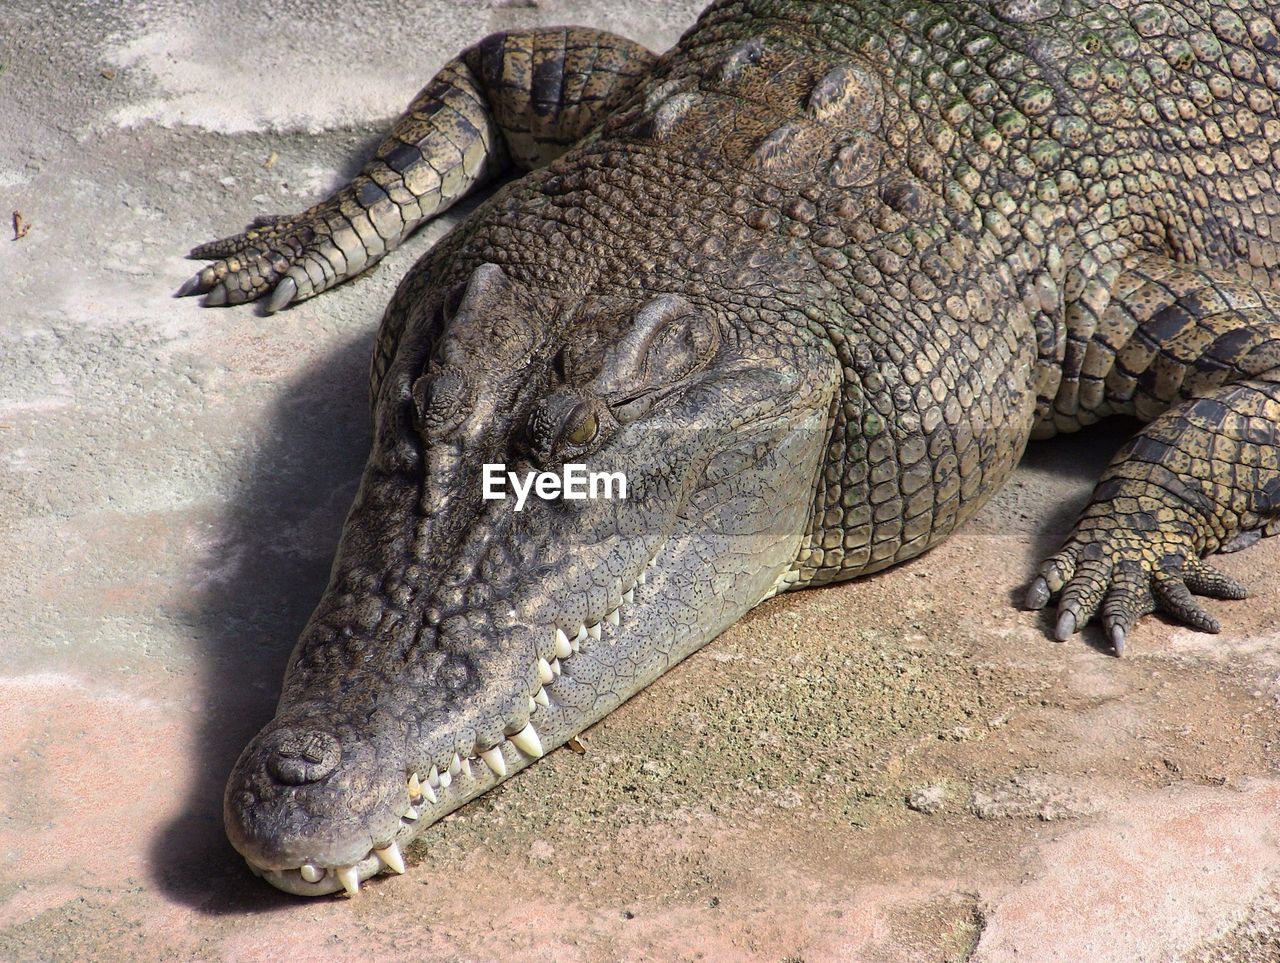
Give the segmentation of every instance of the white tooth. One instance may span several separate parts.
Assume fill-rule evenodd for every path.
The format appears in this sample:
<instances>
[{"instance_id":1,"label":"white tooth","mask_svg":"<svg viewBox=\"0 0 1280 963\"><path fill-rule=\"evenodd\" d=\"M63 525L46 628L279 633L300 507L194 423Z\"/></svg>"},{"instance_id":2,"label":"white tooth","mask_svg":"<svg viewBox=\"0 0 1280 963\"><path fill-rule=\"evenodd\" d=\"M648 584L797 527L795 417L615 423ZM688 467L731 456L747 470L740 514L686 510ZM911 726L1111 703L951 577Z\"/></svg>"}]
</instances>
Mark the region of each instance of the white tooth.
<instances>
[{"instance_id":1,"label":"white tooth","mask_svg":"<svg viewBox=\"0 0 1280 963\"><path fill-rule=\"evenodd\" d=\"M346 891L349 895L354 896L358 894L360 883L356 865L334 868L335 875Z\"/></svg>"},{"instance_id":2,"label":"white tooth","mask_svg":"<svg viewBox=\"0 0 1280 963\"><path fill-rule=\"evenodd\" d=\"M537 703L535 702L534 698L530 697L528 701L529 705L528 706L530 714L535 711L537 707Z\"/></svg>"},{"instance_id":3,"label":"white tooth","mask_svg":"<svg viewBox=\"0 0 1280 963\"><path fill-rule=\"evenodd\" d=\"M452 773L447 770L440 774L440 786L443 788L448 788L451 784L453 777Z\"/></svg>"},{"instance_id":4,"label":"white tooth","mask_svg":"<svg viewBox=\"0 0 1280 963\"><path fill-rule=\"evenodd\" d=\"M538 705L545 707L550 707L551 703L550 699L544 687L539 689L539 690L533 701Z\"/></svg>"},{"instance_id":5,"label":"white tooth","mask_svg":"<svg viewBox=\"0 0 1280 963\"><path fill-rule=\"evenodd\" d=\"M305 863L300 868L300 873L303 879L310 883L317 883L324 877L325 871L309 863Z\"/></svg>"},{"instance_id":6,"label":"white tooth","mask_svg":"<svg viewBox=\"0 0 1280 963\"><path fill-rule=\"evenodd\" d=\"M555 653L558 658L567 658L571 655L573 651L567 636L558 626L554 635L554 641Z\"/></svg>"},{"instance_id":7,"label":"white tooth","mask_svg":"<svg viewBox=\"0 0 1280 963\"><path fill-rule=\"evenodd\" d=\"M624 603L629 604L634 603L634 589L630 589L623 595L622 599Z\"/></svg>"},{"instance_id":8,"label":"white tooth","mask_svg":"<svg viewBox=\"0 0 1280 963\"><path fill-rule=\"evenodd\" d=\"M473 772L471 766L471 761L470 757L462 758L461 767L462 770L469 779L474 778Z\"/></svg>"},{"instance_id":9,"label":"white tooth","mask_svg":"<svg viewBox=\"0 0 1280 963\"><path fill-rule=\"evenodd\" d=\"M589 637L585 624L579 626L578 632L574 640L575 643L580 644L585 642Z\"/></svg>"},{"instance_id":10,"label":"white tooth","mask_svg":"<svg viewBox=\"0 0 1280 963\"><path fill-rule=\"evenodd\" d=\"M528 723L521 731L508 737L513 744L522 752L534 758L540 758L543 754L543 749L537 733L532 724Z\"/></svg>"},{"instance_id":11,"label":"white tooth","mask_svg":"<svg viewBox=\"0 0 1280 963\"><path fill-rule=\"evenodd\" d=\"M551 669L555 676L561 675L562 671L562 667L560 662L558 659L551 662Z\"/></svg>"},{"instance_id":12,"label":"white tooth","mask_svg":"<svg viewBox=\"0 0 1280 963\"><path fill-rule=\"evenodd\" d=\"M606 616L607 620L614 626L620 626L620 615L618 609L615 609Z\"/></svg>"},{"instance_id":13,"label":"white tooth","mask_svg":"<svg viewBox=\"0 0 1280 963\"><path fill-rule=\"evenodd\" d=\"M397 874L404 874L406 870L404 860L397 842L393 840L390 845L382 849L374 849L375 853L385 866Z\"/></svg>"},{"instance_id":14,"label":"white tooth","mask_svg":"<svg viewBox=\"0 0 1280 963\"><path fill-rule=\"evenodd\" d=\"M554 675L550 665L545 659L539 658L537 665L537 669L540 682L545 685L553 679Z\"/></svg>"},{"instance_id":15,"label":"white tooth","mask_svg":"<svg viewBox=\"0 0 1280 963\"><path fill-rule=\"evenodd\" d=\"M420 813L418 809L410 805L408 811L404 814L404 818L414 821L420 818Z\"/></svg>"},{"instance_id":16,"label":"white tooth","mask_svg":"<svg viewBox=\"0 0 1280 963\"><path fill-rule=\"evenodd\" d=\"M455 776L458 774L461 768L461 760L459 754L455 753L449 766L449 773Z\"/></svg>"},{"instance_id":17,"label":"white tooth","mask_svg":"<svg viewBox=\"0 0 1280 963\"><path fill-rule=\"evenodd\" d=\"M642 571L637 580L638 585L643 585L647 584L647 570Z\"/></svg>"},{"instance_id":18,"label":"white tooth","mask_svg":"<svg viewBox=\"0 0 1280 963\"><path fill-rule=\"evenodd\" d=\"M588 628L588 633L591 638L597 641L601 641L601 628L598 622Z\"/></svg>"},{"instance_id":19,"label":"white tooth","mask_svg":"<svg viewBox=\"0 0 1280 963\"><path fill-rule=\"evenodd\" d=\"M427 801L433 804L438 804L438 797L434 790L430 784L422 784L422 792Z\"/></svg>"},{"instance_id":20,"label":"white tooth","mask_svg":"<svg viewBox=\"0 0 1280 963\"><path fill-rule=\"evenodd\" d=\"M423 789L417 773L412 773L408 781L408 792L411 799L420 798L423 794Z\"/></svg>"},{"instance_id":21,"label":"white tooth","mask_svg":"<svg viewBox=\"0 0 1280 963\"><path fill-rule=\"evenodd\" d=\"M428 775L428 783L433 787L439 785L439 768L433 765Z\"/></svg>"},{"instance_id":22,"label":"white tooth","mask_svg":"<svg viewBox=\"0 0 1280 963\"><path fill-rule=\"evenodd\" d=\"M488 767L500 778L506 776L506 764L499 745L482 751L479 754Z\"/></svg>"}]
</instances>

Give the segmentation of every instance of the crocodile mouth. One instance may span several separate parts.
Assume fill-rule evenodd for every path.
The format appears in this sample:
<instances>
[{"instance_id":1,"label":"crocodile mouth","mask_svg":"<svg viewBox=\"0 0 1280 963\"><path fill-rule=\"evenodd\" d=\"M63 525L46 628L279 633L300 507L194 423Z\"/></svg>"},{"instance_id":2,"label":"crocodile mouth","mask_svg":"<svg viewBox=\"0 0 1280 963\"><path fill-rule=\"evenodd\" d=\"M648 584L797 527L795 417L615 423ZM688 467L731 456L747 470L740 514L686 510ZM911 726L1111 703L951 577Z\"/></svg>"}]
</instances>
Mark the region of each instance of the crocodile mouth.
<instances>
[{"instance_id":1,"label":"crocodile mouth","mask_svg":"<svg viewBox=\"0 0 1280 963\"><path fill-rule=\"evenodd\" d=\"M584 666L620 642L627 611L636 604L636 591L644 591L657 558L651 558L636 578L615 595L618 601L603 615L571 627L555 625L548 632L549 640L533 664L538 686L534 694L528 695L524 725L494 745L473 747L469 753L455 753L445 764L406 773L403 807L398 814L398 826L370 847L363 857L351 863L337 864L314 858L289 867L269 866L242 852L251 871L279 889L296 895L317 896L343 891L355 897L364 882L382 873L403 874L406 870L403 848L433 823L498 784L574 736L612 709L612 705L566 726L566 718L553 718L554 710L562 704L557 695L573 683L573 668Z\"/></svg>"}]
</instances>

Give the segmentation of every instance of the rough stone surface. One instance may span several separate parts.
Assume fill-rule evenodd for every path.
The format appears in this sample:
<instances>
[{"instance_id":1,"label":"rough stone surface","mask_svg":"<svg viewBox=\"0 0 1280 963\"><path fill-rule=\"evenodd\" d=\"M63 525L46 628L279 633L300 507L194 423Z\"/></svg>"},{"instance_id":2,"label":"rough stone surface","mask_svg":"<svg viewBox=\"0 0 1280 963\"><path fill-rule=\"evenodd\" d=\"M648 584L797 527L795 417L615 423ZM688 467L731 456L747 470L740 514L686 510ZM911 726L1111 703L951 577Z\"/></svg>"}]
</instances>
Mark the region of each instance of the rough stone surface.
<instances>
[{"instance_id":1,"label":"rough stone surface","mask_svg":"<svg viewBox=\"0 0 1280 963\"><path fill-rule=\"evenodd\" d=\"M913 790L907 794L906 803L910 809L928 815L933 815L942 811L945 805L947 796L945 787L940 785L931 785Z\"/></svg>"},{"instance_id":2,"label":"rough stone surface","mask_svg":"<svg viewBox=\"0 0 1280 963\"><path fill-rule=\"evenodd\" d=\"M1147 619L1117 662L1094 630L1067 646L1048 642L1048 620L1013 608L1037 561L1060 543L1128 426L1105 426L1033 449L1008 487L950 541L918 561L867 580L771 601L586 735L584 755L563 751L432 829L409 854L413 878L369 883L358 900L294 901L252 878L223 839L220 788L239 748L271 713L286 656L320 590L367 445L365 378L374 325L399 276L441 230L414 239L371 275L266 321L247 307L217 312L168 298L193 267L179 256L194 240L239 230L248 214L298 208L351 174L388 120L449 55L493 28L538 22L593 23L660 47L674 40L700 3L603 2L365 4L340 16L309 0L261 6L236 2L54 5L19 0L6 6L0 50L0 212L20 211L30 232L0 243L0 960L370 957L414 947L420 956L470 959L1277 960L1276 916L1280 898L1280 548L1274 539L1220 563L1256 590L1248 603L1212 603L1227 628L1213 637ZM955 804L928 818L901 805L913 787L945 783Z\"/></svg>"}]
</instances>

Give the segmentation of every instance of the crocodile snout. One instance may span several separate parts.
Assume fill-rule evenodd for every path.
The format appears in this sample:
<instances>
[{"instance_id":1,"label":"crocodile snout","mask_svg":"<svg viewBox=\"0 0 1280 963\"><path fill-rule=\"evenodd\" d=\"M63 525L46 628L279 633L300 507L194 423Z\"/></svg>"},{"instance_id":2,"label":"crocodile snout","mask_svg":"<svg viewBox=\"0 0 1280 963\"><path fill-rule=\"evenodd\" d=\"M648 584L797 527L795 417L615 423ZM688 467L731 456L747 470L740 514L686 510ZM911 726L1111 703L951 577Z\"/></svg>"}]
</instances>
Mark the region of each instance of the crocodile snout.
<instances>
[{"instance_id":1,"label":"crocodile snout","mask_svg":"<svg viewBox=\"0 0 1280 963\"><path fill-rule=\"evenodd\" d=\"M335 770L342 757L341 744L332 734L314 729L298 730L284 729L276 732L272 746L267 747L266 766L271 775L284 784L296 786L319 781Z\"/></svg>"}]
</instances>

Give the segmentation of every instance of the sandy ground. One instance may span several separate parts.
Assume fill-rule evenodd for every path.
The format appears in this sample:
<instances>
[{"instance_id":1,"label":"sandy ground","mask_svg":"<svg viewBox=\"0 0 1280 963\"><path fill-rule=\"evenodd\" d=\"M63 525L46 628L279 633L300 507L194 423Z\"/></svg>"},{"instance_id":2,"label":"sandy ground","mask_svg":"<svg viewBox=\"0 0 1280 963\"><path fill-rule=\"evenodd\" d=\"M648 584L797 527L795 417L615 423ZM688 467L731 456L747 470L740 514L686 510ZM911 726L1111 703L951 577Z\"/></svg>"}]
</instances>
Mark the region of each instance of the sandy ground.
<instances>
[{"instance_id":1,"label":"sandy ground","mask_svg":"<svg viewBox=\"0 0 1280 963\"><path fill-rule=\"evenodd\" d=\"M665 47L692 18L697 1L356 2L333 14L319 0L105 3L9 0L0 19L0 214L19 210L30 232L0 248L0 960L359 959L394 953L433 959L1280 961L1280 539L1222 561L1256 590L1249 602L1215 605L1228 629L1215 638L1147 619L1123 662L1108 656L1095 633L1067 646L1047 641L1046 620L1012 607L1036 560L1062 538L1125 426L1034 447L1011 484L963 532L924 559L864 582L773 600L591 731L584 756L562 751L429 831L411 851L409 875L368 884L357 901L289 899L251 877L221 836L220 789L240 746L270 716L286 654L318 595L367 444L364 377L374 326L397 279L440 231L417 237L369 276L273 318L168 298L195 267L180 256L192 244L237 230L254 214L300 209L355 170L385 123L449 55L494 28L553 21L595 23Z\"/></svg>"}]
</instances>

